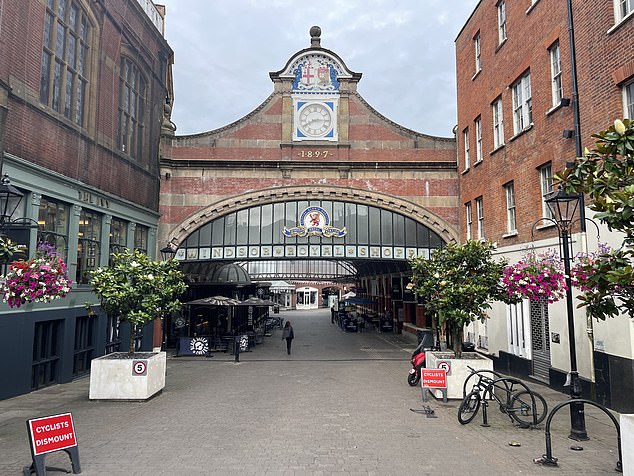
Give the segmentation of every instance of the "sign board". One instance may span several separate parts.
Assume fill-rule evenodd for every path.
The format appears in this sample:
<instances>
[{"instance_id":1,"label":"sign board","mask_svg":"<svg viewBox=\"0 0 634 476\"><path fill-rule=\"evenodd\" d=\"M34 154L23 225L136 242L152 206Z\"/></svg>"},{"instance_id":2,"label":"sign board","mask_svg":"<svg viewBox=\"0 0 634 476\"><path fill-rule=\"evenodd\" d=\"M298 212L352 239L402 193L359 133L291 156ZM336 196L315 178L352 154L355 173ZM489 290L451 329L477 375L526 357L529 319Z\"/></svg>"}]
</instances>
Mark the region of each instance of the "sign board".
<instances>
[{"instance_id":1,"label":"sign board","mask_svg":"<svg viewBox=\"0 0 634 476\"><path fill-rule=\"evenodd\" d=\"M421 383L422 387L429 388L446 388L447 386L446 376L447 374L444 369L427 369L423 368L421 371Z\"/></svg>"},{"instance_id":2,"label":"sign board","mask_svg":"<svg viewBox=\"0 0 634 476\"><path fill-rule=\"evenodd\" d=\"M451 375L451 365L449 361L439 361L436 368L445 370L447 375Z\"/></svg>"},{"instance_id":3,"label":"sign board","mask_svg":"<svg viewBox=\"0 0 634 476\"><path fill-rule=\"evenodd\" d=\"M240 352L244 352L248 351L249 345L249 340L248 335L241 335L238 339L238 343Z\"/></svg>"},{"instance_id":4,"label":"sign board","mask_svg":"<svg viewBox=\"0 0 634 476\"><path fill-rule=\"evenodd\" d=\"M132 365L132 375L135 376L147 376L147 360L133 360Z\"/></svg>"},{"instance_id":5,"label":"sign board","mask_svg":"<svg viewBox=\"0 0 634 476\"><path fill-rule=\"evenodd\" d=\"M65 449L70 447L77 446L75 431L71 414L68 413L28 420L27 422L32 450L34 456Z\"/></svg>"}]
</instances>

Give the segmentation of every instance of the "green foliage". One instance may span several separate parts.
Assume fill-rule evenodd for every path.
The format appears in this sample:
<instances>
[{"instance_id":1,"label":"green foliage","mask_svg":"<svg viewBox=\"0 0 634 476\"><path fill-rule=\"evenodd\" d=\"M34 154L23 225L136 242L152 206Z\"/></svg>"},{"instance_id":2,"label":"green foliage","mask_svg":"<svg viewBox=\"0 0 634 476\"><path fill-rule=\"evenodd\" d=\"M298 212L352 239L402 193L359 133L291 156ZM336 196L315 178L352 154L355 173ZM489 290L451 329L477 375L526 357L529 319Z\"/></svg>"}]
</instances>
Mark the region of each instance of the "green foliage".
<instances>
[{"instance_id":1,"label":"green foliage","mask_svg":"<svg viewBox=\"0 0 634 476\"><path fill-rule=\"evenodd\" d=\"M632 270L634 237L634 121L626 119L616 121L610 128L593 135L596 140L596 147L591 151L586 150L583 157L577 158L574 164L555 176L555 180L561 184L568 193L586 193L590 199L590 208L597 212L594 217L606 225L609 229L622 232L625 236L622 247L601 255L600 259L591 265L588 288L579 298L581 302L580 307L586 307L590 315L599 319L616 316L621 312L634 318L634 274Z\"/></svg>"},{"instance_id":2,"label":"green foliage","mask_svg":"<svg viewBox=\"0 0 634 476\"><path fill-rule=\"evenodd\" d=\"M506 261L493 259L492 252L494 248L493 243L470 240L463 244L449 244L435 251L429 259L418 257L411 262L413 273L412 281L414 292L422 298L426 310L433 315L437 316L441 325L447 321L454 334L454 351L459 358L463 327L477 319L484 321L488 316L486 311L491 307L489 303L496 300L508 302L509 296L502 284L501 280Z\"/></svg>"},{"instance_id":3,"label":"green foliage","mask_svg":"<svg viewBox=\"0 0 634 476\"><path fill-rule=\"evenodd\" d=\"M179 309L181 304L179 298L187 287L184 281L184 275L179 269L179 264L177 260L154 261L138 250L132 252L126 249L123 253L113 254L113 262L111 266L97 269L91 273L91 286L101 302L101 306L109 315L118 317L122 321L129 321L132 327L130 353L134 352L134 338L137 328L152 320L162 317L166 313L174 312Z\"/></svg>"}]
</instances>

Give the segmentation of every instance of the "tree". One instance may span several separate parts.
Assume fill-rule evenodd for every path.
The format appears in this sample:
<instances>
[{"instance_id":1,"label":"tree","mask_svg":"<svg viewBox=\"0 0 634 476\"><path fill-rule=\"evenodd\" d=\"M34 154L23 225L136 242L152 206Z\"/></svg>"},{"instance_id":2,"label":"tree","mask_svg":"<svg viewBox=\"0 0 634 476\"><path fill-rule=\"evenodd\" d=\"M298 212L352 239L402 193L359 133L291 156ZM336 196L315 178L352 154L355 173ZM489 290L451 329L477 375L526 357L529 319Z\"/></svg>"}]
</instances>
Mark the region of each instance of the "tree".
<instances>
[{"instance_id":1,"label":"tree","mask_svg":"<svg viewBox=\"0 0 634 476\"><path fill-rule=\"evenodd\" d=\"M597 139L595 147L592 151L585 150L583 157L577 158L573 164L554 177L568 193L586 193L590 200L589 208L597 212L594 217L604 224L610 229L624 233L624 240L620 248L604 252L597 259L587 260L581 271L586 278L582 288L584 292L578 298L582 301L578 307L587 307L589 315L599 319L617 316L620 312L634 318L634 272L632 266L634 255L633 247L634 243L634 121L626 119L615 121L611 127L592 136Z\"/></svg>"},{"instance_id":2,"label":"tree","mask_svg":"<svg viewBox=\"0 0 634 476\"><path fill-rule=\"evenodd\" d=\"M435 251L429 259L418 257L411 262L413 273L412 281L414 292L423 299L425 309L437 317L440 325L447 322L451 334L456 357L461 358L464 326L478 319L482 322L489 317L486 312L491 307L490 302L497 300L507 302L511 301L500 279L507 261L497 261L492 257L493 243L470 240L463 244L448 244L444 247Z\"/></svg>"},{"instance_id":3,"label":"tree","mask_svg":"<svg viewBox=\"0 0 634 476\"><path fill-rule=\"evenodd\" d=\"M99 268L91 273L91 285L105 312L112 316L119 318L121 322L130 322L131 328L129 351L130 356L134 353L134 346L137 330L150 321L162 317L166 313L177 311L181 304L179 298L187 287L184 281L184 275L179 269L179 262L173 259L165 261L153 261L143 253L137 250L133 252L126 250L121 253L113 254L112 266Z\"/></svg>"}]
</instances>

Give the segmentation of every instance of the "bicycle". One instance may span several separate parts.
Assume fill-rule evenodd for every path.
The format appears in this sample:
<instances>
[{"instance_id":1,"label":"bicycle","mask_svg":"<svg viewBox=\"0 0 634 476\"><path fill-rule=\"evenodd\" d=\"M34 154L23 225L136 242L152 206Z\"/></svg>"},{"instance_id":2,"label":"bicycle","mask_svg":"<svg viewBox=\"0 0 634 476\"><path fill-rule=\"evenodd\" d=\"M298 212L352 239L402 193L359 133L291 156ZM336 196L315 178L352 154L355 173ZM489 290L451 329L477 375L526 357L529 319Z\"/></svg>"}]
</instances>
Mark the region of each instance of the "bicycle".
<instances>
[{"instance_id":1,"label":"bicycle","mask_svg":"<svg viewBox=\"0 0 634 476\"><path fill-rule=\"evenodd\" d=\"M522 428L534 427L544 420L548 413L546 401L540 394L533 392L522 382L514 378L502 377L499 373L488 370L477 371L469 366L471 373L465 381L463 392L464 398L460 405L458 413L458 421L462 424L468 424L474 419L482 404L483 408L483 424L487 425L487 409L490 399L498 402L500 411L508 416L511 420L517 422ZM477 379L470 393L466 395L467 382L475 375ZM521 386L522 390L517 391L515 386ZM503 398L496 394L496 390L505 397ZM489 377L488 373L493 374L496 378Z\"/></svg>"}]
</instances>

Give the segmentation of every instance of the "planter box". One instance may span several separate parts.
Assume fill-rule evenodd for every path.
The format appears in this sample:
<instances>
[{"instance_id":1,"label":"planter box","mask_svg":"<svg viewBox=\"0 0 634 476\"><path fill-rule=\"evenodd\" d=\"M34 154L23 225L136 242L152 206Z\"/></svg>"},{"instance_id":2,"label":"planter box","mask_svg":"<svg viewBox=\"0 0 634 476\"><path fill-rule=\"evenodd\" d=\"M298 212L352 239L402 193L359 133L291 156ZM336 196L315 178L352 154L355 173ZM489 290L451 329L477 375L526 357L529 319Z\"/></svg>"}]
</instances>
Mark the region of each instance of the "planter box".
<instances>
[{"instance_id":1,"label":"planter box","mask_svg":"<svg viewBox=\"0 0 634 476\"><path fill-rule=\"evenodd\" d=\"M166 360L166 352L158 353L137 353L129 357L127 353L119 353L109 354L92 360L91 365L89 399L122 400L147 400L165 387Z\"/></svg>"},{"instance_id":2,"label":"planter box","mask_svg":"<svg viewBox=\"0 0 634 476\"><path fill-rule=\"evenodd\" d=\"M447 377L447 398L452 399L463 399L463 386L465 379L469 376L471 372L467 367L468 365L476 370L493 370L493 361L475 352L463 352L461 360L455 358L453 352L446 352L426 351L426 368L430 369L441 368L448 368ZM442 391L437 389L430 389L431 393L437 398L442 398Z\"/></svg>"},{"instance_id":3,"label":"planter box","mask_svg":"<svg viewBox=\"0 0 634 476\"><path fill-rule=\"evenodd\" d=\"M634 447L634 414L621 414L620 417L621 441L623 475L634 475L634 452L627 450Z\"/></svg>"}]
</instances>

